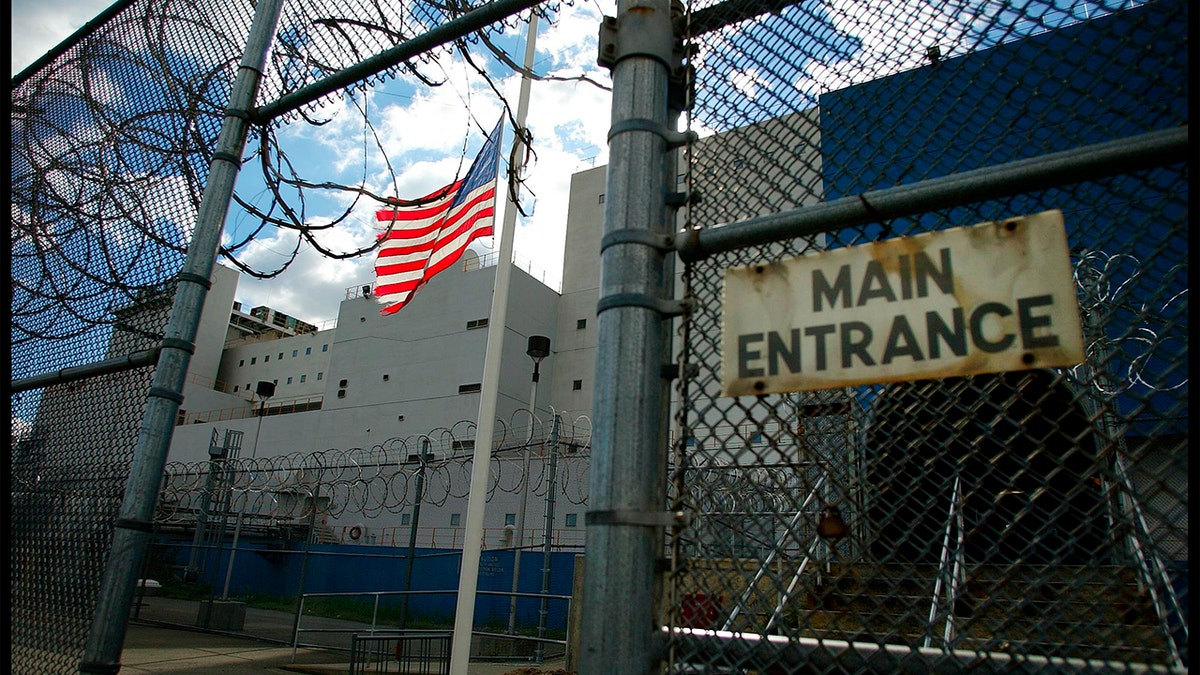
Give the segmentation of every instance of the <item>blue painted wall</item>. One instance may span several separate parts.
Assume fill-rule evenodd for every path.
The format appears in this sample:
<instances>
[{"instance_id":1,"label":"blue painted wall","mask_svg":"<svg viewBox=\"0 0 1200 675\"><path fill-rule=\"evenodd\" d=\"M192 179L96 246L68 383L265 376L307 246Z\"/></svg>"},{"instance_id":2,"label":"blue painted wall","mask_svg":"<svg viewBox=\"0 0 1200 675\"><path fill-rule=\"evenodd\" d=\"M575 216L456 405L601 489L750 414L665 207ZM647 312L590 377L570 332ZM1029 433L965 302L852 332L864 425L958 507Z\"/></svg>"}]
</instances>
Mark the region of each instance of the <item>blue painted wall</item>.
<instances>
[{"instance_id":1,"label":"blue painted wall","mask_svg":"<svg viewBox=\"0 0 1200 675\"><path fill-rule=\"evenodd\" d=\"M820 105L824 190L830 200L1159 130L1189 125L1189 3L1184 0L1157 0L1094 19L821 96ZM1187 227L1188 173L1177 166L962 207L834 234L828 246L837 247L1054 209L1062 210L1072 250L1099 249L1110 255L1131 255L1150 271L1125 289L1124 306L1161 305L1187 289ZM1118 402L1134 436L1187 435L1186 390L1159 394L1135 383ZM1115 371L1141 357L1143 370L1162 383L1175 384L1186 379L1186 365L1115 350ZM1110 341L1136 334L1146 317L1124 310L1111 313L1104 325ZM1164 320L1172 334L1187 339L1186 300L1175 303Z\"/></svg>"},{"instance_id":2,"label":"blue painted wall","mask_svg":"<svg viewBox=\"0 0 1200 675\"><path fill-rule=\"evenodd\" d=\"M313 545L306 555L304 542L261 542L240 538L229 583L230 597L296 598L301 588L301 576L305 593L366 593L404 590L407 565L406 548L333 544ZM413 595L408 603L412 617L449 622L453 620L461 559L461 549L417 549L413 560L412 587L414 591L450 590L445 594ZM510 593L514 554L508 551L482 552L477 590ZM478 594L475 611L475 628L507 626L511 600L509 596ZM555 552L551 554L549 591L551 595L571 595L576 552ZM520 593L539 593L542 586L543 552L522 553ZM217 563L215 551L204 561L201 582L210 584L219 593L224 587L229 558L228 544ZM517 623L525 627L537 627L541 600L521 598L517 605ZM547 629L565 631L568 602L550 599L547 604ZM172 547L178 565L185 564L191 542L160 538L159 545ZM399 595L380 602L399 604Z\"/></svg>"}]
</instances>

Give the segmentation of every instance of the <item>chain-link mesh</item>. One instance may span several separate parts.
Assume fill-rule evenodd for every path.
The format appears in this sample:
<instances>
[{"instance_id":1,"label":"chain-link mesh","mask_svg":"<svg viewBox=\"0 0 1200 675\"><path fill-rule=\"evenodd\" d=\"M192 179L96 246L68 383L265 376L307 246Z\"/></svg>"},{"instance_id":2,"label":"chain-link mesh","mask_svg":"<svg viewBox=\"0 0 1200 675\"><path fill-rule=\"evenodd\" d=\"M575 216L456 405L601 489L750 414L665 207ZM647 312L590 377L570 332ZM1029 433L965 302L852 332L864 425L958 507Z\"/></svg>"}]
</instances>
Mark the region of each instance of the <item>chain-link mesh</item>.
<instances>
[{"instance_id":1,"label":"chain-link mesh","mask_svg":"<svg viewBox=\"0 0 1200 675\"><path fill-rule=\"evenodd\" d=\"M711 255L687 267L684 293L696 304L681 330L686 377L678 387L675 506L692 516L671 542L675 563L667 609L671 672L953 672L973 666L1047 672L1061 668L1105 670L1104 662L1170 668L1187 662L1187 168L1171 161L1156 168L1009 192L988 201L948 199L945 207ZM691 145L679 185L703 196L684 210L687 226L699 230L857 196L879 191L972 171L984 183L987 168L1188 124L1187 4L1162 0L1148 3L1010 3L838 2L693 4L688 15L695 73L689 123L703 138ZM725 269L1054 209L1064 213L1084 331L1087 360L1073 367L731 398L720 393Z\"/></svg>"},{"instance_id":2,"label":"chain-link mesh","mask_svg":"<svg viewBox=\"0 0 1200 675\"><path fill-rule=\"evenodd\" d=\"M13 667L16 672L74 672L80 664L139 435L154 368L128 369L131 364L153 365L166 331L175 285L189 249L222 125L229 115L245 117L250 111L227 110L258 2L118 2L97 23L14 78L12 85L11 374L17 390L12 397L13 430L10 571ZM484 80L511 66L493 42L524 21L513 2L509 14L459 36L448 34L400 62L375 68L322 94L304 97L269 119L254 119L244 166L261 171L266 196L234 197L232 220L254 220L258 225L221 243L223 255L244 271L265 278L281 270L257 270L238 259L248 243L270 228L287 228L322 252L312 233L321 229L304 210L304 190L312 186L376 198L364 185L336 185L293 165L276 137L284 123L320 125L330 121L318 112L336 96L360 97L366 87L399 79L426 90L447 80L444 61L474 53L474 65ZM286 2L256 97L261 107L274 103L394 47L431 33L478 8L464 3L317 2ZM543 3L533 11L551 20L555 3ZM335 254L347 258L372 251L369 247ZM366 129L372 124L364 107L359 107ZM44 385L57 372L63 384Z\"/></svg>"}]
</instances>

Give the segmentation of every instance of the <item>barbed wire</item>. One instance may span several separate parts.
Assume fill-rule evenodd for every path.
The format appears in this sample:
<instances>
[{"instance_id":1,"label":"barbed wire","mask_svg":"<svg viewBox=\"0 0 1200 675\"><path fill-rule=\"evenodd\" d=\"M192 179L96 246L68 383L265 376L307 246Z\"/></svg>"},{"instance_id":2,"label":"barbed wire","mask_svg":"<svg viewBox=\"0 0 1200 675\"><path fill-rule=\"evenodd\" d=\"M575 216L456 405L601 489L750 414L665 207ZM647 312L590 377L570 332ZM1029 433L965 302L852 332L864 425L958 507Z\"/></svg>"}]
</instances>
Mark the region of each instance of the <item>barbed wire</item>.
<instances>
[{"instance_id":1,"label":"barbed wire","mask_svg":"<svg viewBox=\"0 0 1200 675\"><path fill-rule=\"evenodd\" d=\"M1167 365L1187 342L1185 318L1188 310L1187 264L1176 264L1161 275L1150 276L1153 271L1137 257L1127 253L1113 254L1094 249L1085 249L1075 253L1074 276L1085 321L1085 361L1070 371L1080 382L1088 382L1102 395L1116 395L1138 386L1153 392L1170 392L1186 386L1189 378L1186 369L1178 372ZM1124 326L1123 334L1112 335L1100 326ZM1115 322L1109 318L1118 315L1126 320Z\"/></svg>"},{"instance_id":2,"label":"barbed wire","mask_svg":"<svg viewBox=\"0 0 1200 675\"><path fill-rule=\"evenodd\" d=\"M132 2L44 63L20 75L12 87L12 344L22 346L42 340L67 340L111 324L149 290L160 289L178 272L185 256L253 8L251 4L152 3ZM481 79L532 152L535 140L528 129L519 129L498 79L514 74L604 86L584 76L539 75L516 67L498 41L535 17L552 25L565 3L546 2L363 79L294 111L253 124L240 182L227 221L241 227L228 230L220 254L245 275L262 279L278 277L307 249L329 259L353 259L371 254L379 246L376 237L360 245L340 236L333 245L323 234L354 223L355 216L385 204L416 205L429 199L400 200L397 156L382 139L378 121L387 111L370 103L371 88L398 82L422 92L455 84L449 74L452 62L467 61L473 78ZM270 103L476 9L465 2L366 3L350 6L316 0L285 5L258 98ZM339 124L358 125L363 138L357 157L341 159L357 169L354 183L333 179L331 164L297 160L299 151L316 143L305 129L324 127L340 116ZM286 248L269 264L250 257L251 243L288 232ZM478 135L465 128L458 174L466 170L467 140ZM524 188L525 177L510 172L510 193ZM494 121L469 123L486 136Z\"/></svg>"},{"instance_id":3,"label":"barbed wire","mask_svg":"<svg viewBox=\"0 0 1200 675\"><path fill-rule=\"evenodd\" d=\"M475 424L467 421L419 435L389 439L368 448L332 448L314 453L167 463L156 518L157 524L192 524L201 512L247 513L282 521L302 518L313 498L320 498L322 514L336 519L351 514L369 518L386 513L400 513L416 504L418 476L422 484L420 503L438 507L470 496ZM550 483L546 457L557 447L556 495L578 505L587 502L587 470L590 463L591 425L586 415L561 425L553 436L550 424L534 418L532 431L500 422L494 442L486 495L490 502L499 494L519 494L528 481L530 496L545 497ZM522 460L525 450L535 457L529 475L524 475Z\"/></svg>"}]
</instances>

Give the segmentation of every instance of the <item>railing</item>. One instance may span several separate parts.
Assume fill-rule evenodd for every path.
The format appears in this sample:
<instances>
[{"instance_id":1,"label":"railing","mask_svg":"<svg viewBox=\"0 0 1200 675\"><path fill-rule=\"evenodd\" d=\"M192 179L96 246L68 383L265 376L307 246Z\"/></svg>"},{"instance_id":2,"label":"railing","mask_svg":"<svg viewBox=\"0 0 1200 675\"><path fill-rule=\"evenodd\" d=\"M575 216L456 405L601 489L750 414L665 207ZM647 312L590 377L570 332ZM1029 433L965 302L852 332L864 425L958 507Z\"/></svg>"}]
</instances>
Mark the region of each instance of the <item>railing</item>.
<instances>
[{"instance_id":1,"label":"railing","mask_svg":"<svg viewBox=\"0 0 1200 675\"><path fill-rule=\"evenodd\" d=\"M512 263L514 268L520 269L549 288L557 292L561 292L561 277L552 283L545 270L535 267L531 261L523 260L514 256ZM469 259L460 260L455 267L461 271L470 271L495 266L498 261L499 252L491 252ZM351 300L369 296L374 291L374 283L370 282L347 287L345 291L345 300Z\"/></svg>"},{"instance_id":2,"label":"railing","mask_svg":"<svg viewBox=\"0 0 1200 675\"><path fill-rule=\"evenodd\" d=\"M441 590L365 592L331 593L301 593L292 639L292 661L294 662L298 647L313 647L328 648L328 645L314 642L301 642L301 634L343 634L351 636L351 650L355 650L354 641L377 635L395 640L399 635L419 634L423 631L411 631L390 626L380 626L379 612L381 598L388 597L434 596L439 595L457 596L457 589ZM369 626L344 628L303 628L305 602L314 598L349 598L368 597L373 599L372 617ZM568 640L548 637L489 632L473 630L473 635L536 643L540 645L557 645L565 651ZM547 593L511 592L478 590L475 595L493 595L514 598L531 598L546 601L565 601L568 605L566 615L571 616L570 605L573 596ZM425 632L436 634L436 630Z\"/></svg>"},{"instance_id":3,"label":"railing","mask_svg":"<svg viewBox=\"0 0 1200 675\"><path fill-rule=\"evenodd\" d=\"M366 531L353 532L359 525L340 525L327 530L331 539L323 539L321 543L356 544L397 547L408 546L411 529L410 525L371 528ZM417 531L416 545L423 548L461 548L465 531L465 527L418 526ZM585 543L586 531L582 528L555 528L551 534L551 546L554 550L573 549L582 549ZM506 527L483 528L483 549L488 550L506 550L514 548L515 544L511 541L512 531ZM529 531L523 549L542 549L545 543L542 533Z\"/></svg>"},{"instance_id":4,"label":"railing","mask_svg":"<svg viewBox=\"0 0 1200 675\"><path fill-rule=\"evenodd\" d=\"M390 663L396 661L396 673L417 673L423 675L448 675L450 666L450 648L452 633L444 631L407 631L393 634L352 635L350 674L391 672Z\"/></svg>"},{"instance_id":5,"label":"railing","mask_svg":"<svg viewBox=\"0 0 1200 675\"><path fill-rule=\"evenodd\" d=\"M258 407L240 407L187 413L177 416L176 425L207 423L239 419L246 419L258 416ZM264 416L270 416L320 410L323 404L323 396L312 396L284 401L274 402L264 408Z\"/></svg>"}]
</instances>

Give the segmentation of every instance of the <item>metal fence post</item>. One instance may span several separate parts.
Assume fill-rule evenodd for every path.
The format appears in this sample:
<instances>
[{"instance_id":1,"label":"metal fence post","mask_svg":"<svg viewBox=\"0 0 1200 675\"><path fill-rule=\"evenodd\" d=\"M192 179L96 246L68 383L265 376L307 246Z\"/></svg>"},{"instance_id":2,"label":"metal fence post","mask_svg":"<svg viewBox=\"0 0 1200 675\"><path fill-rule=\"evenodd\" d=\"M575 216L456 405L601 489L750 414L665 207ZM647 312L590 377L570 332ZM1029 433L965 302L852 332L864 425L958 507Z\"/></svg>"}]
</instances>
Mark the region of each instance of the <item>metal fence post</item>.
<instances>
[{"instance_id":1,"label":"metal fence post","mask_svg":"<svg viewBox=\"0 0 1200 675\"><path fill-rule=\"evenodd\" d=\"M178 276L176 294L153 381L118 519L83 658L79 666L80 673L114 673L118 668L137 579L151 534L154 511L192 351L217 252L217 248L232 195L248 130L248 112L254 105L262 72L282 7L282 0L264 0L258 4L215 151L184 267Z\"/></svg>"},{"instance_id":2,"label":"metal fence post","mask_svg":"<svg viewBox=\"0 0 1200 675\"><path fill-rule=\"evenodd\" d=\"M612 120L601 260L597 363L594 412L595 433L590 476L591 507L586 516L588 561L584 576L580 673L650 672L662 649L658 636L660 581L655 565L663 552L663 527L672 523L666 509L664 412L668 391L662 372L666 348L664 319L679 313L681 305L672 301L671 271L664 246L673 227L666 208L671 148L682 140L670 111L670 75L680 59L674 40L670 0L620 1L617 18L605 18L601 28L600 61L613 70Z\"/></svg>"},{"instance_id":3,"label":"metal fence post","mask_svg":"<svg viewBox=\"0 0 1200 675\"><path fill-rule=\"evenodd\" d=\"M407 628L408 618L409 601L412 589L412 578L421 506L423 496L425 471L429 455L429 438L424 436L421 440L421 446L416 481L416 493L413 507L405 565L405 580L404 584L405 594L402 601L400 626L402 630Z\"/></svg>"},{"instance_id":4,"label":"metal fence post","mask_svg":"<svg viewBox=\"0 0 1200 675\"><path fill-rule=\"evenodd\" d=\"M553 525L555 514L555 499L560 415L554 413L549 445L550 452L543 538L543 559L541 592L544 596L549 595L552 558ZM539 614L538 637L544 639L546 635L548 616L548 598L543 597L540 602ZM545 643L538 641L535 651L535 660L539 665L544 661Z\"/></svg>"}]
</instances>

